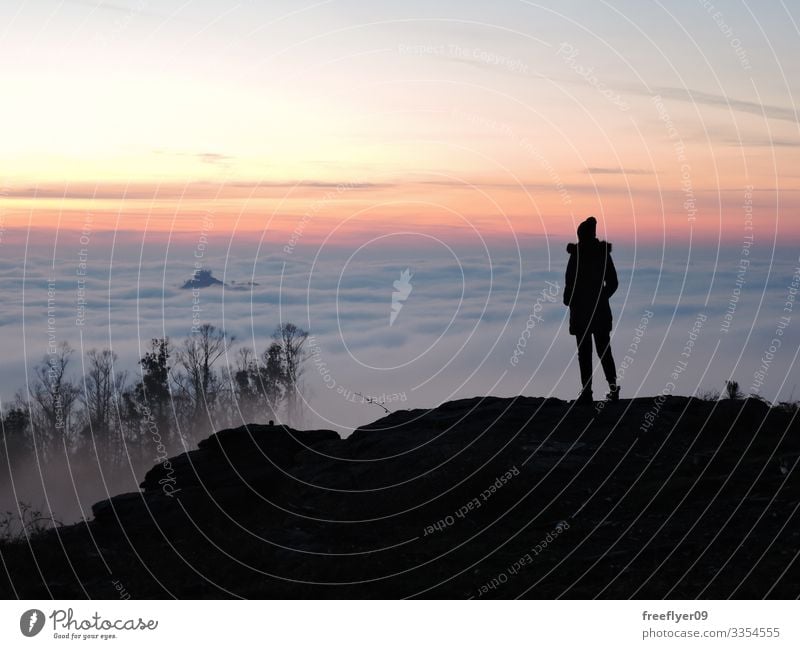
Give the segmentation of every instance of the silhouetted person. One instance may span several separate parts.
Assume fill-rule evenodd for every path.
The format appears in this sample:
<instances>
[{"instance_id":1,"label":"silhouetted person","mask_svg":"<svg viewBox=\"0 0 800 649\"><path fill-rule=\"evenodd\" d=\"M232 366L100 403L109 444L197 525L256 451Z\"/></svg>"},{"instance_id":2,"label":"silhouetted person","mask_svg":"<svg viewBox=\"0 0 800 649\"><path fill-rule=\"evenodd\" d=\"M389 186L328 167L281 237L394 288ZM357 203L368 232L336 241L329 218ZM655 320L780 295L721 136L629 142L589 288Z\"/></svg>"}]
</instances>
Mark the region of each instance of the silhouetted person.
<instances>
[{"instance_id":1,"label":"silhouetted person","mask_svg":"<svg viewBox=\"0 0 800 649\"><path fill-rule=\"evenodd\" d=\"M618 278L611 255L612 244L596 238L596 219L590 216L577 227L578 243L569 243L566 248L570 256L566 272L563 302L570 308L569 333L576 336L582 388L577 403L584 404L593 402L592 389L592 336L610 389L605 398L612 401L619 400L619 387L616 382L616 370L610 346L610 334L612 326L612 314L608 300L618 288Z\"/></svg>"}]
</instances>

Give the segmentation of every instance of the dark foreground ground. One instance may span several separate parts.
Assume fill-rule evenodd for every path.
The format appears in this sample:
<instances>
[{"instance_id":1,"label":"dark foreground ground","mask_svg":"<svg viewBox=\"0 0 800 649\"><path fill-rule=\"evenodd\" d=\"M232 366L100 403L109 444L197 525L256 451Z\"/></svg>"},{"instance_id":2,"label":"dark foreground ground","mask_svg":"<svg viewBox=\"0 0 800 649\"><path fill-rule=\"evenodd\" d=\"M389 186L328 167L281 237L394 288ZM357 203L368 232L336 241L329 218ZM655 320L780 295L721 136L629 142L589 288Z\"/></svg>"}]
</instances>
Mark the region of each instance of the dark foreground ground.
<instances>
[{"instance_id":1,"label":"dark foreground ground","mask_svg":"<svg viewBox=\"0 0 800 649\"><path fill-rule=\"evenodd\" d=\"M199 449L172 459L171 473L161 464L147 474L141 493L125 494L94 505L95 520L36 536L32 543L3 544L0 593L3 597L118 598L121 588L133 598L295 598L396 598L401 597L564 598L790 598L800 596L800 527L798 523L800 431L796 407L771 407L757 400L711 402L685 398L624 400L601 409L578 409L558 399L489 397L449 402L435 409L396 412L359 430L345 441L330 431L295 431L282 427L259 426L223 431L201 443Z\"/></svg>"}]
</instances>

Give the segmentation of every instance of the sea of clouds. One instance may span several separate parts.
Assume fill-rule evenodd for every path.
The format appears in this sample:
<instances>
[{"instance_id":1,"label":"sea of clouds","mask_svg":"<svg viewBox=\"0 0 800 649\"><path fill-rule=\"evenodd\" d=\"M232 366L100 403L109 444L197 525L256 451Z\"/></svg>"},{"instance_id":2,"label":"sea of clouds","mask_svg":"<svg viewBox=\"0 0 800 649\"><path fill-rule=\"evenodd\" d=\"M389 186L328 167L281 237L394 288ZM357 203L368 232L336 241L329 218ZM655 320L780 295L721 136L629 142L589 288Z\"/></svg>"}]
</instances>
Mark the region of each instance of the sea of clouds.
<instances>
[{"instance_id":1,"label":"sea of clouds","mask_svg":"<svg viewBox=\"0 0 800 649\"><path fill-rule=\"evenodd\" d=\"M239 346L263 352L277 324L291 321L310 332L301 392L307 407L302 426L333 428L343 435L394 410L432 407L449 400L485 395L575 397L579 388L575 340L568 332L568 313L562 302L567 240L542 237L474 240L404 232L333 245L300 241L287 254L283 237L265 235L168 237L133 233L96 233L82 240L80 232L7 234L0 264L0 392L3 408L9 408L17 391L26 394L36 364L45 361L52 343L67 339L75 350L70 368L72 378L79 381L83 356L90 348L111 348L119 355L118 366L137 381L138 361L154 337L168 336L178 345L197 323L210 322L237 338L217 367L234 366ZM736 379L745 393L756 392L770 400L798 399L795 368L800 347L800 316L793 311L800 275L797 249L767 245L739 246L689 246L688 241L639 245L615 240L613 253L621 285L612 300L614 327L612 345L624 398L662 394L689 395L723 389L725 379ZM133 466L108 476L93 456L60 467L14 466L0 497L0 507L13 511L21 499L66 523L91 517L90 504L116 493L135 490L142 477ZM199 267L210 269L225 285L194 290L181 287ZM595 397L603 397L605 384L598 367L595 376Z\"/></svg>"},{"instance_id":2,"label":"sea of clouds","mask_svg":"<svg viewBox=\"0 0 800 649\"><path fill-rule=\"evenodd\" d=\"M261 353L278 323L291 321L311 332L303 384L308 426L333 428L344 434L384 413L372 400L383 401L388 409L431 407L448 400L487 394L574 397L579 387L574 338L568 334L567 310L562 303L566 241L534 237L512 241L476 241L403 232L344 245L300 243L287 254L282 241L260 236L184 238L98 233L82 246L80 233L62 232L55 246L52 238L27 238L27 246L8 246L0 265L3 299L0 303L0 392L4 405L32 379L31 369L46 355L53 340L68 340L76 350L71 367L77 379L81 355L91 348L111 347L118 355L120 367L136 378L137 362L153 337L168 336L178 344L198 322L210 322L237 337L230 353L219 362L234 365L236 347L247 346ZM764 244L751 247L743 270L740 246L637 245L618 240L613 249L621 286L612 301L615 323L612 343L625 397L724 389L724 379L736 378L744 392L756 392L771 400L798 398L792 376L800 337L800 316L792 312L797 283L798 251ZM198 267L209 268L225 285L195 290L180 288ZM685 361L679 380L670 386L671 371L679 360ZM606 388L598 367L595 392L602 395Z\"/></svg>"}]
</instances>

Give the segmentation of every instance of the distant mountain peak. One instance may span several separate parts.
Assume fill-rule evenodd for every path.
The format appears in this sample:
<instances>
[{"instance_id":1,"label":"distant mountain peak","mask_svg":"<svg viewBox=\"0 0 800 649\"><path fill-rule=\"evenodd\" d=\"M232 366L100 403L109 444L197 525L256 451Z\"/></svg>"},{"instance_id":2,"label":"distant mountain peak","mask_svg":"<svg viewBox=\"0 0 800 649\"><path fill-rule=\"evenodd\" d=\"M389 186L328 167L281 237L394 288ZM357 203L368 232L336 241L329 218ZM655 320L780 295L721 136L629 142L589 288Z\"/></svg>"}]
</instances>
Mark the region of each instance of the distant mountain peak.
<instances>
[{"instance_id":1,"label":"distant mountain peak","mask_svg":"<svg viewBox=\"0 0 800 649\"><path fill-rule=\"evenodd\" d=\"M210 269L197 269L191 278L184 283L181 288L186 289L204 288L216 285L224 286L224 282L214 277Z\"/></svg>"}]
</instances>

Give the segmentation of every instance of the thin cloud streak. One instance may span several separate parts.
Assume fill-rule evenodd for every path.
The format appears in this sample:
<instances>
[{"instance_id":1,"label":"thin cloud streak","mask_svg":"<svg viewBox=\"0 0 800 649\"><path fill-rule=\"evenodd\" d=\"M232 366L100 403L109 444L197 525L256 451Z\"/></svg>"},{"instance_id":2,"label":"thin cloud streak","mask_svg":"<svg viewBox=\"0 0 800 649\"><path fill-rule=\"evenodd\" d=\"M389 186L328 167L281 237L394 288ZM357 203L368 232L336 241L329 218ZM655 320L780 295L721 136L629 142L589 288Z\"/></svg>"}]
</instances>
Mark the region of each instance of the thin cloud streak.
<instances>
[{"instance_id":1,"label":"thin cloud streak","mask_svg":"<svg viewBox=\"0 0 800 649\"><path fill-rule=\"evenodd\" d=\"M656 86L649 90L638 85L627 85L624 90L629 93L647 97L659 96L691 104L699 104L718 108L722 108L773 119L800 124L800 116L796 109L792 108L759 103L693 89L668 86Z\"/></svg>"}]
</instances>

